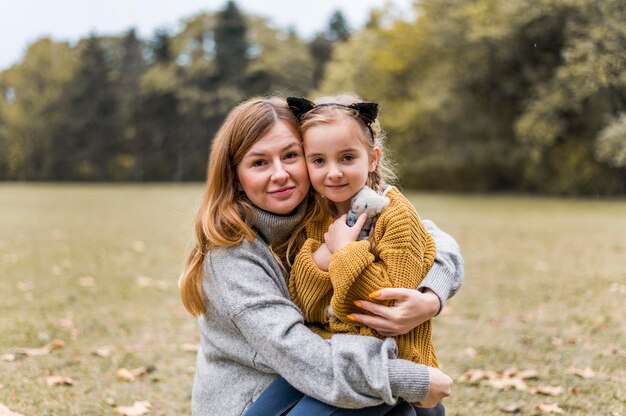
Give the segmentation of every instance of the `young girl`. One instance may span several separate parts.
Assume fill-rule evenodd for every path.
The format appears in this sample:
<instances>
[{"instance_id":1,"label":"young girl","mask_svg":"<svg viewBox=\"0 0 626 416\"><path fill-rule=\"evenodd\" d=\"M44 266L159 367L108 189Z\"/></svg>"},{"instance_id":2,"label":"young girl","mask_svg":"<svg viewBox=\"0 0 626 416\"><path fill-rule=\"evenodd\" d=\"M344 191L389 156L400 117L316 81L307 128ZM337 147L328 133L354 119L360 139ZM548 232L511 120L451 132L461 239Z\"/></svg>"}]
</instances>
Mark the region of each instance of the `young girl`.
<instances>
[{"instance_id":1,"label":"young girl","mask_svg":"<svg viewBox=\"0 0 626 416\"><path fill-rule=\"evenodd\" d=\"M304 99L289 98L288 103L300 121L307 167L313 188L326 199L331 216L309 222L306 229L307 240L296 258L290 276L290 293L295 303L300 307L307 322L314 331L326 339L334 333L348 333L373 336L379 336L374 330L357 322L351 314L361 312L361 299L378 298L378 289L390 287L416 288L431 267L435 256L435 242L425 228L411 203L395 188L389 185L393 176L386 165L383 150L383 136L377 119L378 109L376 103L365 103L357 97L346 95L321 99L314 103ZM346 225L346 218L353 196L366 185L387 196L391 202L380 214L369 240L356 241L360 229ZM435 367L439 366L431 340L431 320L396 338L400 358Z\"/></svg>"}]
</instances>

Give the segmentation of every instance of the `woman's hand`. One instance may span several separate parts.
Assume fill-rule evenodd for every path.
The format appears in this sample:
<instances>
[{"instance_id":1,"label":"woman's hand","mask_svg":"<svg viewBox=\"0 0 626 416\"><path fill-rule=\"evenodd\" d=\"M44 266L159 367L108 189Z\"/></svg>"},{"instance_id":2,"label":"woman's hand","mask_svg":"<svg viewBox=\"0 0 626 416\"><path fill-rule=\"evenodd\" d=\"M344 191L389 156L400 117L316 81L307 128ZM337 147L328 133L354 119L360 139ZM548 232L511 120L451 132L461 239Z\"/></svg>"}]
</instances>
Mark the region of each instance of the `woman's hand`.
<instances>
[{"instance_id":1,"label":"woman's hand","mask_svg":"<svg viewBox=\"0 0 626 416\"><path fill-rule=\"evenodd\" d=\"M347 217L346 213L338 218L330 225L328 230L324 235L324 240L329 250L333 253L350 243L356 241L361 230L367 218L367 214L361 214L358 218L356 222L352 227L348 226L346 222Z\"/></svg>"},{"instance_id":2,"label":"woman's hand","mask_svg":"<svg viewBox=\"0 0 626 416\"><path fill-rule=\"evenodd\" d=\"M434 407L446 397L450 396L451 392L451 387L453 382L451 378L441 371L435 368L428 367L429 377L429 391L425 399L420 402L413 404L418 407L430 408Z\"/></svg>"},{"instance_id":3,"label":"woman's hand","mask_svg":"<svg viewBox=\"0 0 626 416\"><path fill-rule=\"evenodd\" d=\"M379 300L395 300L394 306L386 306L363 300L358 301L361 308L374 314L374 316L354 313L350 315L358 321L377 331L381 336L396 336L405 334L437 314L440 308L440 301L437 295L429 289L423 293L415 289L397 288L384 288L371 294L370 297Z\"/></svg>"}]
</instances>

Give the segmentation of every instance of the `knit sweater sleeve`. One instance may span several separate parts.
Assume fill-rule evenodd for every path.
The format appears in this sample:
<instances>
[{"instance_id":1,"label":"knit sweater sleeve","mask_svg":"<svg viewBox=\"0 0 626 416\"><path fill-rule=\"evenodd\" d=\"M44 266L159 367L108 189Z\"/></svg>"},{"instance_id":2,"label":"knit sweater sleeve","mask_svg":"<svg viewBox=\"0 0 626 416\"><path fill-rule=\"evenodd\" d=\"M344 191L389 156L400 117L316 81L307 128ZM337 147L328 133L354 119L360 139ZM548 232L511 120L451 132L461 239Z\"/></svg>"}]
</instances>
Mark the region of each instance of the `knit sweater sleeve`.
<instances>
[{"instance_id":1,"label":"knit sweater sleeve","mask_svg":"<svg viewBox=\"0 0 626 416\"><path fill-rule=\"evenodd\" d=\"M332 287L329 273L318 268L312 258L313 253L320 247L321 242L314 238L308 238L300 250L296 257L290 274L289 287L290 294L295 304L299 307L303 314L306 322L313 323L324 323L328 322L327 306L328 308L332 294Z\"/></svg>"},{"instance_id":2,"label":"knit sweater sleeve","mask_svg":"<svg viewBox=\"0 0 626 416\"><path fill-rule=\"evenodd\" d=\"M351 335L337 335L329 340L324 340L307 328L298 309L288 297L283 275L277 272L270 255L261 255L250 249L231 249L211 254L205 263L205 273L211 277L204 290L211 290L210 297L220 304L245 340L255 352L253 360L256 365L279 374L298 390L311 397L338 407L357 408L376 405L385 402L393 405L400 396L411 402L423 400L429 388L427 367L404 360L396 358L397 348L394 339L381 340L376 338Z\"/></svg>"},{"instance_id":3,"label":"knit sweater sleeve","mask_svg":"<svg viewBox=\"0 0 626 416\"><path fill-rule=\"evenodd\" d=\"M441 306L438 315L441 311L446 301L456 294L462 285L464 278L464 261L459 246L453 237L438 228L436 224L429 220L423 220L424 225L433 238L436 244L436 253L434 262L431 268L420 284L418 290L423 291L430 288L439 298Z\"/></svg>"},{"instance_id":4,"label":"knit sweater sleeve","mask_svg":"<svg viewBox=\"0 0 626 416\"><path fill-rule=\"evenodd\" d=\"M382 288L393 287L416 288L432 264L435 256L435 243L424 227L413 206L400 192L394 189L387 194L391 200L391 204L383 210L374 228L375 247L372 254L369 241L357 241L347 245L332 255L329 270L333 291L331 307L335 315L346 324L351 322L346 316L352 312L363 312L353 304L355 300L367 299L369 294Z\"/></svg>"}]
</instances>

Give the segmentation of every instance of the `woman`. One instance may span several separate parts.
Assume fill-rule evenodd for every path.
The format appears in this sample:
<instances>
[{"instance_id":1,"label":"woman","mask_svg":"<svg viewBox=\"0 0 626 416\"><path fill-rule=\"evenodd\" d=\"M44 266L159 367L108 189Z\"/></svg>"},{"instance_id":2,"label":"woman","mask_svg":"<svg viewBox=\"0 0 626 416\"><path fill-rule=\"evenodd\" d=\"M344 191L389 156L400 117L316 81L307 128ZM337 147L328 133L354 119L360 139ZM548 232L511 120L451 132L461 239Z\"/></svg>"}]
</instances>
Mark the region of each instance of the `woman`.
<instances>
[{"instance_id":1,"label":"woman","mask_svg":"<svg viewBox=\"0 0 626 416\"><path fill-rule=\"evenodd\" d=\"M305 224L319 213L319 204L309 191L309 182L296 120L283 99L249 99L232 110L214 139L209 162L206 190L196 221L196 246L189 255L186 268L180 280L181 294L186 308L199 318L201 342L192 397L192 414L197 415L241 415L279 374L296 389L313 398L343 408L361 408L396 403L398 397L427 407L434 406L450 393L451 380L439 370L396 358L395 340L349 335L339 335L325 341L305 326L300 312L290 299L287 283L288 265L303 241ZM404 293L396 308L374 310L379 317L354 316L385 335L411 329L415 320L428 319L435 314L422 307L414 308L415 300L436 298L437 306L459 287L463 274L452 264L461 262L458 252L444 260L451 264L435 264L433 272L437 284L428 287L429 275L422 284L434 293Z\"/></svg>"}]
</instances>

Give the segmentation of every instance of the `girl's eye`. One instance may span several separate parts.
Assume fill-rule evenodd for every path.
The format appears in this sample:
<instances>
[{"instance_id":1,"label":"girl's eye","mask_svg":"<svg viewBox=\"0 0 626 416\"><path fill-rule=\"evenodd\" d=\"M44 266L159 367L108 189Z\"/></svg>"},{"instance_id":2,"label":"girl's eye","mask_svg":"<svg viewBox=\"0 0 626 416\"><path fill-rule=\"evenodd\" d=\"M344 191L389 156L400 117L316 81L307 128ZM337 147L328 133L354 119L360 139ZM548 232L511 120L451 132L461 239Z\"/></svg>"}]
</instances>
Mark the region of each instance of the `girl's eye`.
<instances>
[{"instance_id":1,"label":"girl's eye","mask_svg":"<svg viewBox=\"0 0 626 416\"><path fill-rule=\"evenodd\" d=\"M320 164L324 163L324 160L321 158L316 158L312 160L312 163L315 164Z\"/></svg>"},{"instance_id":2,"label":"girl's eye","mask_svg":"<svg viewBox=\"0 0 626 416\"><path fill-rule=\"evenodd\" d=\"M346 161L351 161L355 159L356 158L352 155L346 155L342 158Z\"/></svg>"}]
</instances>

